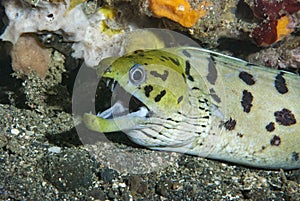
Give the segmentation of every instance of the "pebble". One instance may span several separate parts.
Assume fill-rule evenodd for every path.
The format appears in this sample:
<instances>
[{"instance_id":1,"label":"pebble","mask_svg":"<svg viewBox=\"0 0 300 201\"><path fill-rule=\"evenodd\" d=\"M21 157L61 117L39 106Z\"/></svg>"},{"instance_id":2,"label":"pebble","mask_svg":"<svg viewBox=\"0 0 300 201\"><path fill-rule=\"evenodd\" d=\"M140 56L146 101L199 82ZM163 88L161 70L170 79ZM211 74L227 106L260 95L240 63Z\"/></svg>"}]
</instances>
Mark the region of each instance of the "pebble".
<instances>
[{"instance_id":1,"label":"pebble","mask_svg":"<svg viewBox=\"0 0 300 201\"><path fill-rule=\"evenodd\" d=\"M61 147L54 146L49 148L48 147L48 152L56 153L60 153L61 151Z\"/></svg>"},{"instance_id":2,"label":"pebble","mask_svg":"<svg viewBox=\"0 0 300 201\"><path fill-rule=\"evenodd\" d=\"M10 134L17 135L21 132L17 129L15 128L12 128L10 132L12 133Z\"/></svg>"}]
</instances>

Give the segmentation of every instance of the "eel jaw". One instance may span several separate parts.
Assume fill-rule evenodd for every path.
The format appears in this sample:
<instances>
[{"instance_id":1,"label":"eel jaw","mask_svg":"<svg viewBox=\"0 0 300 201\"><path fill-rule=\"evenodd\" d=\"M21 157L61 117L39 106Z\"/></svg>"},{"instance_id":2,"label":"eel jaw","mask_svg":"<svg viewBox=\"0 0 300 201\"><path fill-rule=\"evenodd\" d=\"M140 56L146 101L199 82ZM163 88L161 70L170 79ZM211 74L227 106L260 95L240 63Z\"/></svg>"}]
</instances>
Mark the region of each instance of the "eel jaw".
<instances>
[{"instance_id":1,"label":"eel jaw","mask_svg":"<svg viewBox=\"0 0 300 201\"><path fill-rule=\"evenodd\" d=\"M129 112L129 108L124 107L120 101L117 101L112 107L96 115L85 113L83 117L83 121L87 128L94 131L107 133L110 132L122 131L136 129L142 129L141 123L146 121L146 119L151 113L149 109L145 106L141 106L138 110L133 112Z\"/></svg>"},{"instance_id":2,"label":"eel jaw","mask_svg":"<svg viewBox=\"0 0 300 201\"><path fill-rule=\"evenodd\" d=\"M98 117L106 119L111 119L111 118L115 119L122 116L135 117L145 117L148 115L149 111L145 106L141 106L137 111L129 113L129 108L124 107L121 101L117 101L113 106L102 112L97 114Z\"/></svg>"}]
</instances>

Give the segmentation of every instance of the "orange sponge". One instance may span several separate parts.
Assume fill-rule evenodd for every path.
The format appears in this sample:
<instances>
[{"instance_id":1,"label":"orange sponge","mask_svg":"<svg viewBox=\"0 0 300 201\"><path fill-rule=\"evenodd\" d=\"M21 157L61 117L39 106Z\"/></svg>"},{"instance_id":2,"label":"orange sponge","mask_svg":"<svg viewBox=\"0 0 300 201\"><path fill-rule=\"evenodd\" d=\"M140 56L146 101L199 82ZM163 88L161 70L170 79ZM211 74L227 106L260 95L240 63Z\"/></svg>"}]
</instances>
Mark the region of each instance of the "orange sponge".
<instances>
[{"instance_id":1,"label":"orange sponge","mask_svg":"<svg viewBox=\"0 0 300 201\"><path fill-rule=\"evenodd\" d=\"M193 9L190 4L187 0L149 0L150 2L150 8L153 14L158 17L165 17L174 21L180 24L185 27L192 27L196 23L199 18L204 17L207 13L207 8L210 4L210 2L206 1L200 3L197 9Z\"/></svg>"},{"instance_id":2,"label":"orange sponge","mask_svg":"<svg viewBox=\"0 0 300 201\"><path fill-rule=\"evenodd\" d=\"M278 19L276 28L277 34L277 41L280 40L294 31L293 27L291 25L290 27L291 21L291 20L288 16L284 16L279 19Z\"/></svg>"}]
</instances>

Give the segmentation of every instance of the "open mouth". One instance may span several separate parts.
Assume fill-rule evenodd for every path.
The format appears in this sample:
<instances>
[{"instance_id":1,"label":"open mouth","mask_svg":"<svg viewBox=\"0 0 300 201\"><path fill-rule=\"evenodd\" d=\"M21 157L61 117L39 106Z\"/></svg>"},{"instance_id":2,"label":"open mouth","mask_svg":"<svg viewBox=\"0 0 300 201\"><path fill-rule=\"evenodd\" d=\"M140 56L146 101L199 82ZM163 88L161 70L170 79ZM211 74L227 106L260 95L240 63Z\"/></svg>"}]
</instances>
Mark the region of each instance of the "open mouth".
<instances>
[{"instance_id":1,"label":"open mouth","mask_svg":"<svg viewBox=\"0 0 300 201\"><path fill-rule=\"evenodd\" d=\"M97 115L98 117L106 119L115 119L121 117L138 117L145 118L150 116L151 112L148 107L137 98L133 95L127 92L119 85L117 81L109 79L107 79L106 82L106 87L110 89L111 93L112 93L110 101L111 103L109 108L103 111L98 112Z\"/></svg>"}]
</instances>

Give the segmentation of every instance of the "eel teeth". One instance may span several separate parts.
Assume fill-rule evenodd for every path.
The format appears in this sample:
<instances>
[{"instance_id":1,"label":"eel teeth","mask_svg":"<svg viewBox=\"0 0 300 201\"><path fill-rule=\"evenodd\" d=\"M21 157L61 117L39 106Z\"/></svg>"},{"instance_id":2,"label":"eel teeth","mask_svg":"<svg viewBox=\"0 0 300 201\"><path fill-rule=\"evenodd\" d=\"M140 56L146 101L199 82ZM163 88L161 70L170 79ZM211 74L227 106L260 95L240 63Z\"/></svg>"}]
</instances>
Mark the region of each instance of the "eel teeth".
<instances>
[{"instance_id":1,"label":"eel teeth","mask_svg":"<svg viewBox=\"0 0 300 201\"><path fill-rule=\"evenodd\" d=\"M111 82L111 79L107 79L105 83L106 85L107 88L110 84Z\"/></svg>"},{"instance_id":2,"label":"eel teeth","mask_svg":"<svg viewBox=\"0 0 300 201\"><path fill-rule=\"evenodd\" d=\"M128 113L128 108L125 108L120 101L117 101L113 106L102 112L97 114L97 116L105 119L113 118L115 116L120 116L125 113Z\"/></svg>"},{"instance_id":3,"label":"eel teeth","mask_svg":"<svg viewBox=\"0 0 300 201\"><path fill-rule=\"evenodd\" d=\"M117 117L129 115L127 116L132 117L148 117L146 116L150 113L149 112L148 108L144 107L145 106L140 107L137 111L129 113L129 109L123 106L121 102L119 101L117 101L113 106L100 113L97 114L98 117L106 119L109 119Z\"/></svg>"},{"instance_id":4,"label":"eel teeth","mask_svg":"<svg viewBox=\"0 0 300 201\"><path fill-rule=\"evenodd\" d=\"M107 79L105 83L106 87L111 89L110 90L112 93L115 87L116 87L117 81L115 80Z\"/></svg>"},{"instance_id":5,"label":"eel teeth","mask_svg":"<svg viewBox=\"0 0 300 201\"><path fill-rule=\"evenodd\" d=\"M112 93L115 87L117 82L114 80L113 81L111 85L111 88L110 89Z\"/></svg>"},{"instance_id":6,"label":"eel teeth","mask_svg":"<svg viewBox=\"0 0 300 201\"><path fill-rule=\"evenodd\" d=\"M143 107L140 107L138 111L130 113L129 116L134 117L147 117L147 116L149 112L149 111L146 107L142 106Z\"/></svg>"}]
</instances>

